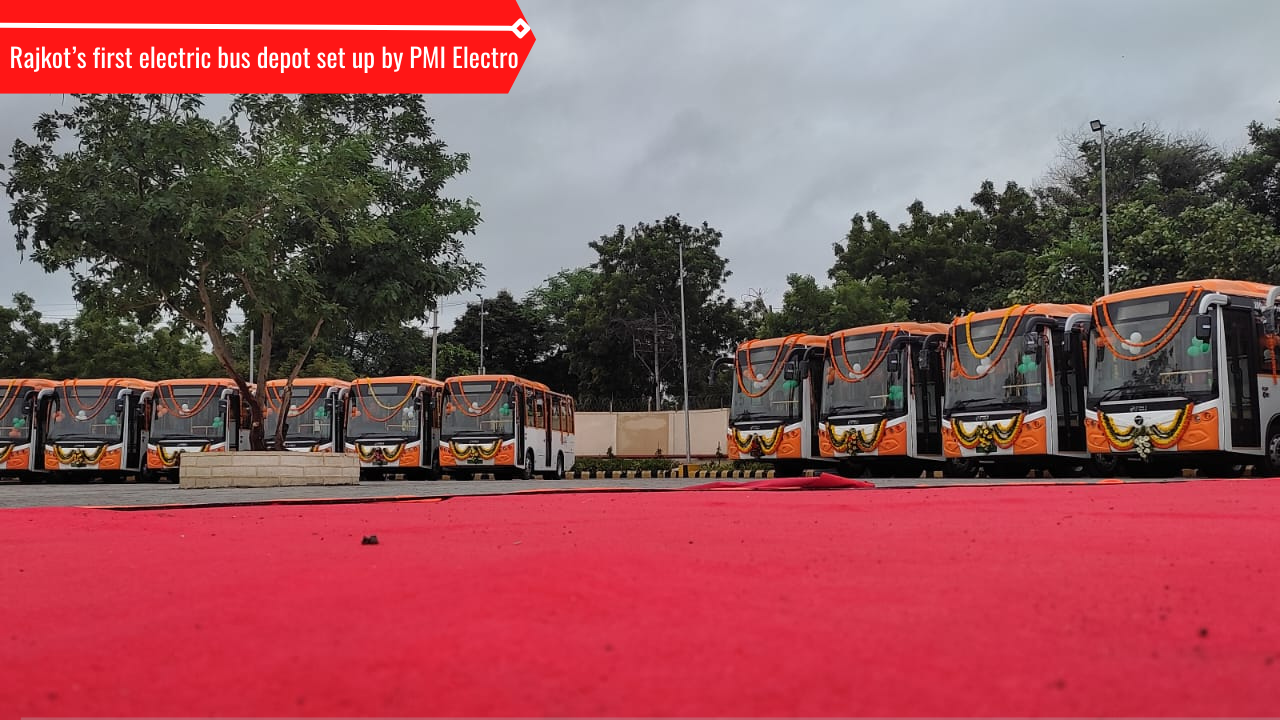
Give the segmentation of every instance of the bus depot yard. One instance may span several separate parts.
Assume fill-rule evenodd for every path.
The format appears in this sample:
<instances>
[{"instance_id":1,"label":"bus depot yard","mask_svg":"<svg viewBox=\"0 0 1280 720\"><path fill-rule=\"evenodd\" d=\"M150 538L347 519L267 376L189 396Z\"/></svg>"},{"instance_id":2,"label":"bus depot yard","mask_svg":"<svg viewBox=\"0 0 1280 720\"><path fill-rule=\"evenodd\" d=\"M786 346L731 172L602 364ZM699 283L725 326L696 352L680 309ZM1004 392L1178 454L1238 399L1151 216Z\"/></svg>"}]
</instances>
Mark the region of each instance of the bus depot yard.
<instances>
[{"instance_id":1,"label":"bus depot yard","mask_svg":"<svg viewBox=\"0 0 1280 720\"><path fill-rule=\"evenodd\" d=\"M268 381L261 388L227 378L146 380L134 378L0 380L0 475L24 480L117 479L172 480L180 476L184 453L202 466L193 477L217 465L219 477L270 481L278 467L316 463L317 472L298 472L299 482L330 484L395 475L412 479L496 477L564 479L574 470L689 476L695 458L717 460L706 472L794 477L826 472L848 477L910 478L1080 478L1280 475L1280 285L1208 279L1126 290L1084 304L1020 304L956 317L949 324L900 321L845 329L825 336L802 334L749 340L711 365L710 378L729 368L730 406L722 415L699 414L697 430L689 414L661 413L626 424L619 413L578 414L574 398L537 381L507 374L462 375L441 380L412 375L344 380L327 376ZM658 450L651 460L611 458L615 443ZM272 432L279 452L298 454L296 460L254 462ZM613 423L602 435L599 420Z\"/></svg>"}]
</instances>

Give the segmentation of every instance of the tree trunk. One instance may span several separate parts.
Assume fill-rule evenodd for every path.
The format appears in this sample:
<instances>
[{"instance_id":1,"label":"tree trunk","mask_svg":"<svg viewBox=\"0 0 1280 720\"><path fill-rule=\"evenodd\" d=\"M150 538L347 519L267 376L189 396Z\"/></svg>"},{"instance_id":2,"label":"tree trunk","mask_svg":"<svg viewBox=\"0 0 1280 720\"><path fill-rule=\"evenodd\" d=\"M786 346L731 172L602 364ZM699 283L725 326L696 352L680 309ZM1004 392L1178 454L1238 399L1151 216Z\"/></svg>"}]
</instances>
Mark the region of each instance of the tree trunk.
<instances>
[{"instance_id":1,"label":"tree trunk","mask_svg":"<svg viewBox=\"0 0 1280 720\"><path fill-rule=\"evenodd\" d=\"M316 324L301 355L292 369L285 386L281 399L279 411L279 419L276 426L274 443L277 450L285 450L285 438L289 419L288 412L290 405L293 385L306 361L324 322L322 317ZM330 422L334 422L331 417Z\"/></svg>"}]
</instances>

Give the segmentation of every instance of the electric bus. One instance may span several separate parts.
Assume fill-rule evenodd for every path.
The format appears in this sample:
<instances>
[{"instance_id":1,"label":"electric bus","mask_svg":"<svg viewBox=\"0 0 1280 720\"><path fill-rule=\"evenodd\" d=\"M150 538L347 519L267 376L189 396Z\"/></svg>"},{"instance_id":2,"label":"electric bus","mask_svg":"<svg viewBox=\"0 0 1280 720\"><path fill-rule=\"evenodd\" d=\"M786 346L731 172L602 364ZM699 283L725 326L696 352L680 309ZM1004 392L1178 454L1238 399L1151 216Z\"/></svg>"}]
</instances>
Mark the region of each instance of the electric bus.
<instances>
[{"instance_id":1,"label":"electric bus","mask_svg":"<svg viewBox=\"0 0 1280 720\"><path fill-rule=\"evenodd\" d=\"M1122 469L1138 476L1177 475L1183 468L1194 468L1204 475L1222 477L1241 475L1249 464L1265 474L1280 474L1280 369L1277 365L1277 314L1280 310L1280 286L1219 279L1205 279L1116 292L1094 301L1089 324L1089 391L1086 418L1089 450L1120 460Z\"/></svg>"},{"instance_id":2,"label":"electric bus","mask_svg":"<svg viewBox=\"0 0 1280 720\"><path fill-rule=\"evenodd\" d=\"M980 469L991 477L1020 478L1033 471L1047 471L1055 477L1081 476L1091 471L1084 426L1084 387L1087 374L1081 355L1078 322L1087 318L1089 306L1077 304L1031 304L1014 306L956 317L950 325L947 342L943 421L943 445L949 474L972 478Z\"/></svg>"},{"instance_id":3,"label":"electric bus","mask_svg":"<svg viewBox=\"0 0 1280 720\"><path fill-rule=\"evenodd\" d=\"M51 399L53 410L45 445L45 469L65 477L86 476L141 476L145 473L151 403L156 386L155 382L133 378L103 378L99 379L71 379L58 382Z\"/></svg>"},{"instance_id":4,"label":"electric bus","mask_svg":"<svg viewBox=\"0 0 1280 720\"><path fill-rule=\"evenodd\" d=\"M422 479L436 477L439 470L438 454L444 382L420 376L392 376L388 377L358 379L352 382L347 398L347 414L344 432L345 451L358 455L362 476L371 477L400 473L409 478Z\"/></svg>"},{"instance_id":5,"label":"electric bus","mask_svg":"<svg viewBox=\"0 0 1280 720\"><path fill-rule=\"evenodd\" d=\"M336 378L296 378L289 393L288 407L284 417L286 428L284 443L286 450L301 452L342 452L343 410L350 383ZM275 435L283 408L288 380L280 379L267 382L265 389L266 400L264 407L266 437L269 445Z\"/></svg>"},{"instance_id":6,"label":"electric bus","mask_svg":"<svg viewBox=\"0 0 1280 720\"><path fill-rule=\"evenodd\" d=\"M0 379L0 477L9 477L26 481L44 472L44 443L50 419L51 398L58 384L54 381L39 379Z\"/></svg>"},{"instance_id":7,"label":"electric bus","mask_svg":"<svg viewBox=\"0 0 1280 720\"><path fill-rule=\"evenodd\" d=\"M575 456L575 422L573 398L552 390L542 383L510 375L471 375L451 377L445 381L443 414L439 448L440 470L453 478L469 476L479 472L520 476L527 480L540 473L545 477L560 478L573 467Z\"/></svg>"},{"instance_id":8,"label":"electric bus","mask_svg":"<svg viewBox=\"0 0 1280 720\"><path fill-rule=\"evenodd\" d=\"M726 439L728 458L735 460L753 460L773 463L778 477L796 475L813 466L834 466L835 459L823 457L820 451L818 418L824 384L820 380L828 340L826 336L795 334L778 338L749 340L739 345L734 355L719 358L712 364L711 377L721 366L732 365L734 378Z\"/></svg>"},{"instance_id":9,"label":"electric bus","mask_svg":"<svg viewBox=\"0 0 1280 720\"><path fill-rule=\"evenodd\" d=\"M942 323L899 322L865 326L838 331L828 336L823 377L827 386L822 394L818 423L819 447L822 457L838 460L840 473L853 476L868 474L884 477L917 477L923 472L942 469L944 463L941 424L943 382L941 348L949 326Z\"/></svg>"},{"instance_id":10,"label":"electric bus","mask_svg":"<svg viewBox=\"0 0 1280 720\"><path fill-rule=\"evenodd\" d=\"M163 379L156 383L147 453L147 472L157 478L176 479L182 452L221 452L238 450L241 413L240 392L234 380L226 378Z\"/></svg>"}]
</instances>

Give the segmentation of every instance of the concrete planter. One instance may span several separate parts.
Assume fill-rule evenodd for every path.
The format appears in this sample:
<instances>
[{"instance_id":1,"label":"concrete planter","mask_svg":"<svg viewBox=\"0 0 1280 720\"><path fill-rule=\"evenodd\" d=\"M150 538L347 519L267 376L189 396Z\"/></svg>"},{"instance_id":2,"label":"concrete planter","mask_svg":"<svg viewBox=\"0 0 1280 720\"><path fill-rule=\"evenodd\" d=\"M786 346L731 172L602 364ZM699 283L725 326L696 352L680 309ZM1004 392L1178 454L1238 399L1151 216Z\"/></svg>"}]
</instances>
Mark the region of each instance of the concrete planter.
<instances>
[{"instance_id":1,"label":"concrete planter","mask_svg":"<svg viewBox=\"0 0 1280 720\"><path fill-rule=\"evenodd\" d=\"M179 465L179 488L266 487L316 485L359 485L359 458L353 454L315 453L280 451L268 451L262 452L241 451L209 453L183 453Z\"/></svg>"}]
</instances>

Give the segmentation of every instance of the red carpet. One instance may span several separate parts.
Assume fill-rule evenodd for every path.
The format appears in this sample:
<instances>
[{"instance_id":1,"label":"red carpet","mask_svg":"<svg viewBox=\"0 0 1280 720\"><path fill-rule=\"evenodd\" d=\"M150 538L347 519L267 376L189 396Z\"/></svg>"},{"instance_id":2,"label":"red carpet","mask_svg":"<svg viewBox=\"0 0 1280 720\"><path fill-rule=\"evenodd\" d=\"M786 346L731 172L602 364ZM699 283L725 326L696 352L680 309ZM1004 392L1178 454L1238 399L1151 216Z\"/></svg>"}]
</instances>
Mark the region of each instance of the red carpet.
<instances>
[{"instance_id":1,"label":"red carpet","mask_svg":"<svg viewBox=\"0 0 1280 720\"><path fill-rule=\"evenodd\" d=\"M454 498L443 502L139 511L40 509L0 511L0 709L10 716L232 716L969 715L1274 716L1280 714L1280 543L1276 543L1280 481L1252 480L1168 484L815 492L570 494Z\"/></svg>"}]
</instances>

